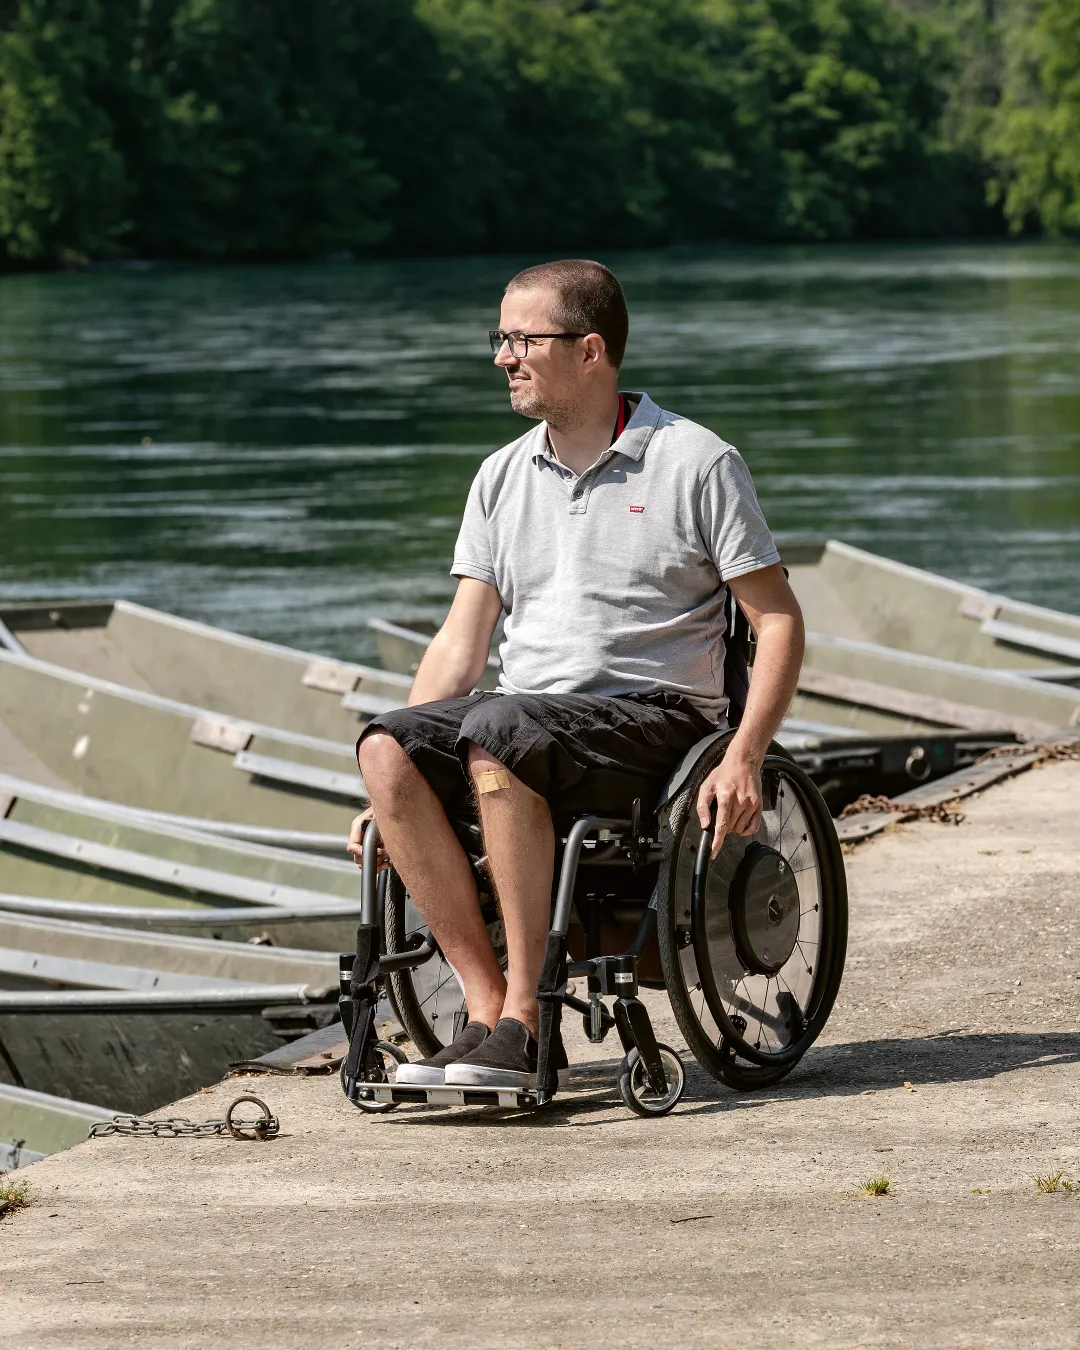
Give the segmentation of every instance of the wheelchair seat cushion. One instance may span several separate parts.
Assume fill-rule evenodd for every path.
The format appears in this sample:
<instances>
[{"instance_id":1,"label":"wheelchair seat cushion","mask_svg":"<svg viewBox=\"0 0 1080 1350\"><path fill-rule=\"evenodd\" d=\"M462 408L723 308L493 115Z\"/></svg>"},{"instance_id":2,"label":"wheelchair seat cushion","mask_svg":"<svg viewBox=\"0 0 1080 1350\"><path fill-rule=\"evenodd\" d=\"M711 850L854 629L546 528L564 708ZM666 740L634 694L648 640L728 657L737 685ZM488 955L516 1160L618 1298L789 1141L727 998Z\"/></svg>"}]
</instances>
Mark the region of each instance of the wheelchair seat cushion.
<instances>
[{"instance_id":1,"label":"wheelchair seat cushion","mask_svg":"<svg viewBox=\"0 0 1080 1350\"><path fill-rule=\"evenodd\" d=\"M643 808L654 804L667 777L686 750L715 728L703 714L682 697L667 692L613 696L582 694L501 694L483 691L464 698L441 700L375 716L359 740L381 729L394 737L434 790L451 819L475 816L467 767L470 745L478 745L529 787L549 800L560 815L568 811L627 814L635 797L641 797Z\"/></svg>"},{"instance_id":2,"label":"wheelchair seat cushion","mask_svg":"<svg viewBox=\"0 0 1080 1350\"><path fill-rule=\"evenodd\" d=\"M549 801L553 816L558 819L588 815L630 817L635 799L639 801L643 812L649 814L657 803L664 780L619 771L598 769L587 771L573 787L555 795Z\"/></svg>"}]
</instances>

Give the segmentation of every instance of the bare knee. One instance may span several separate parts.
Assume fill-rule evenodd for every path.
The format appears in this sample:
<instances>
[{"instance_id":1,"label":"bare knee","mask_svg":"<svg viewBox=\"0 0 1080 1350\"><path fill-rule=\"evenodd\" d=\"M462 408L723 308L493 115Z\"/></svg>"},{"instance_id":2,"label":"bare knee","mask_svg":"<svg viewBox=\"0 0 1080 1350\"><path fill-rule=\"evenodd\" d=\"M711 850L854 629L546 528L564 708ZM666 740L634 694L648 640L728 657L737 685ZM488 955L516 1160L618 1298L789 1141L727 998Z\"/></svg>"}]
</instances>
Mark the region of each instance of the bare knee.
<instances>
[{"instance_id":1,"label":"bare knee","mask_svg":"<svg viewBox=\"0 0 1080 1350\"><path fill-rule=\"evenodd\" d=\"M376 729L362 739L357 752L358 764L367 790L377 811L395 814L407 807L409 799L415 790L419 773L399 743L387 732Z\"/></svg>"},{"instance_id":2,"label":"bare knee","mask_svg":"<svg viewBox=\"0 0 1080 1350\"><path fill-rule=\"evenodd\" d=\"M470 774L474 781L479 773L502 771L506 773L505 767L491 752L474 742L468 742L467 762Z\"/></svg>"},{"instance_id":3,"label":"bare knee","mask_svg":"<svg viewBox=\"0 0 1080 1350\"><path fill-rule=\"evenodd\" d=\"M496 757L477 743L469 742L467 757L468 768L482 813L488 803L497 799L489 794L498 794L502 797L512 792L511 800L518 802L535 797L539 803L544 799L539 797L518 778Z\"/></svg>"}]
</instances>

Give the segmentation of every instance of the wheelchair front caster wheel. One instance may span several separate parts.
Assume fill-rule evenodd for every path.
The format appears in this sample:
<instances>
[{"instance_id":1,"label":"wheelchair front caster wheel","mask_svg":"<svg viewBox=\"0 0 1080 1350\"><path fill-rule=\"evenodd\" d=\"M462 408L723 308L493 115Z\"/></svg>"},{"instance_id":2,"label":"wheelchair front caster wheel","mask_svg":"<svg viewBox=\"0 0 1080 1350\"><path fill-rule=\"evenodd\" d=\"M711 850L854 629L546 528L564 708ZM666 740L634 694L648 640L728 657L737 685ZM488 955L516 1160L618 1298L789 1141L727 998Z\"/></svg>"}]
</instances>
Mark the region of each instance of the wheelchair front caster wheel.
<instances>
[{"instance_id":1,"label":"wheelchair front caster wheel","mask_svg":"<svg viewBox=\"0 0 1080 1350\"><path fill-rule=\"evenodd\" d=\"M355 1093L360 1094L366 1082L392 1082L398 1065L408 1063L408 1056L398 1047L386 1041L375 1041L367 1064L365 1078L356 1080ZM345 1071L346 1061L343 1059L339 1073L342 1090L349 1102L358 1109L373 1114L382 1114L395 1109L398 1103L369 1101L358 1095L350 1096Z\"/></svg>"},{"instance_id":2,"label":"wheelchair front caster wheel","mask_svg":"<svg viewBox=\"0 0 1080 1350\"><path fill-rule=\"evenodd\" d=\"M668 1085L667 1092L662 1096L655 1093L648 1081L644 1064L636 1047L631 1049L621 1062L618 1080L618 1090L626 1106L633 1112L644 1117L662 1116L668 1114L680 1100L685 1088L685 1072L681 1061L676 1051L661 1043L658 1047Z\"/></svg>"}]
</instances>

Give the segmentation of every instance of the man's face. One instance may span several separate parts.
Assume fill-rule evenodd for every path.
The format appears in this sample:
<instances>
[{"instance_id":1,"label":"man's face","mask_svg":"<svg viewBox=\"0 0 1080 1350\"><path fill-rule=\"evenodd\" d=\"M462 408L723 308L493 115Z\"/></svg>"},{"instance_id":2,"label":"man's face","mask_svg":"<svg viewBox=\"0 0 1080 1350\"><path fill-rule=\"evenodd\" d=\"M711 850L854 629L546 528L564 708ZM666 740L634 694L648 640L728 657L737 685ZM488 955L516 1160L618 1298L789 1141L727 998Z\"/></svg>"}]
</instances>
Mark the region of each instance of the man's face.
<instances>
[{"instance_id":1,"label":"man's face","mask_svg":"<svg viewBox=\"0 0 1080 1350\"><path fill-rule=\"evenodd\" d=\"M577 344L570 340L550 340L528 344L527 356L512 356L505 342L495 358L495 364L505 370L508 378L512 410L523 416L538 419L551 419L576 406L581 396L580 385L582 373ZM549 333L561 331L561 327L550 319L553 296L548 288L527 290L514 290L505 295L501 306L499 326L503 332L522 333Z\"/></svg>"}]
</instances>

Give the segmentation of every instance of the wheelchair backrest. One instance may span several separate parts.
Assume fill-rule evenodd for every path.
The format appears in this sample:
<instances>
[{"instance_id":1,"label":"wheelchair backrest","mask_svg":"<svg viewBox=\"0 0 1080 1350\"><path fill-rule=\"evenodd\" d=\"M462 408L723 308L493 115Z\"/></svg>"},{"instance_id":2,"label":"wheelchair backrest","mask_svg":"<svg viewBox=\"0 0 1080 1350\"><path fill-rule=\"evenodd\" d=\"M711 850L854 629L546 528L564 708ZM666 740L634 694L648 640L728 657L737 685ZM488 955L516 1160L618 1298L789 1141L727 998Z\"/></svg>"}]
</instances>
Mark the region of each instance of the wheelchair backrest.
<instances>
[{"instance_id":1,"label":"wheelchair backrest","mask_svg":"<svg viewBox=\"0 0 1080 1350\"><path fill-rule=\"evenodd\" d=\"M749 687L749 669L751 650L751 632L748 620L739 608L728 588L725 610L727 625L725 642L724 679L724 691L729 701L727 712L728 725L733 728L739 725L744 711Z\"/></svg>"}]
</instances>

